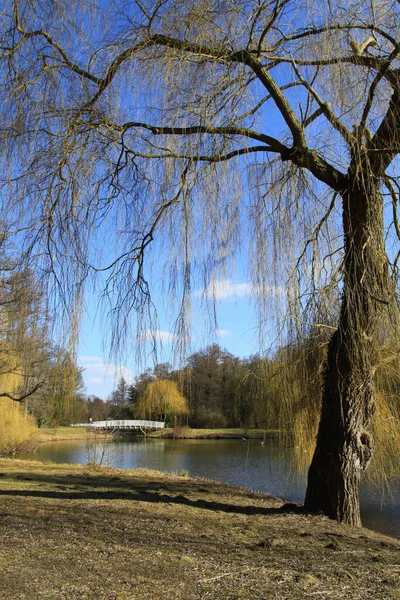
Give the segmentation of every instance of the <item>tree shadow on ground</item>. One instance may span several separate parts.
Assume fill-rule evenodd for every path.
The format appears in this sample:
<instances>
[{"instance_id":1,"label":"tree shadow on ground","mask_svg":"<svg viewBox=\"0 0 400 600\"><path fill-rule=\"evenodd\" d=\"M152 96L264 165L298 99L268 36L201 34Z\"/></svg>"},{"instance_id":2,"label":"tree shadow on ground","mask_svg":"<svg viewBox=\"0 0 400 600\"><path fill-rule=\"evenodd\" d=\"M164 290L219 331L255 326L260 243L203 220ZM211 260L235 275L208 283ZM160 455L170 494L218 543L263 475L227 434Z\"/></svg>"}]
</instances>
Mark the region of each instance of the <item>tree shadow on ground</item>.
<instances>
[{"instance_id":1,"label":"tree shadow on ground","mask_svg":"<svg viewBox=\"0 0 400 600\"><path fill-rule=\"evenodd\" d=\"M46 498L65 500L129 500L140 502L178 504L201 509L249 515L271 515L292 512L302 512L302 507L294 504L284 504L280 506L262 506L221 502L215 499L194 498L187 497L199 493L212 495L216 494L221 495L221 489L217 490L218 484L206 481L200 483L195 480L180 481L164 479L160 481L151 481L105 476L98 474L86 476L67 475L63 476L55 476L29 472L16 474L12 476L7 475L7 480L31 481L36 484L55 486L59 489L10 489L0 490L0 496L12 496ZM227 486L224 490L232 495L239 495L244 501L246 497L242 490L236 490ZM260 500L263 496L252 494ZM264 496L265 500L272 499Z\"/></svg>"}]
</instances>

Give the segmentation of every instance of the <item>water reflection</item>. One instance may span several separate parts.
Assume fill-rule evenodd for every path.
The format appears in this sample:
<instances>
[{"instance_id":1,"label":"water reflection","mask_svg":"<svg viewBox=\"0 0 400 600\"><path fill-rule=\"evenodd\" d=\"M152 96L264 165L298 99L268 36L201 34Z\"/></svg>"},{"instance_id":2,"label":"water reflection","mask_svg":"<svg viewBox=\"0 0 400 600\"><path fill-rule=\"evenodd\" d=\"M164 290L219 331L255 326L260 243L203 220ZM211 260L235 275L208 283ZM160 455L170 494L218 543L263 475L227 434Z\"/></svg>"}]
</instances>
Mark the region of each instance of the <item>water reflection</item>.
<instances>
[{"instance_id":1,"label":"water reflection","mask_svg":"<svg viewBox=\"0 0 400 600\"><path fill-rule=\"evenodd\" d=\"M186 471L192 476L200 476L266 493L297 502L303 502L305 491L305 477L297 474L291 462L291 449L279 447L275 440L267 440L263 446L259 440L148 440L136 439L128 441L113 441L105 446L101 445L94 449L92 444L81 442L65 442L49 443L40 447L34 455L27 455L23 457L44 461L49 460L59 463L77 463L86 464L96 456L97 462L102 455L104 465L123 469L146 468L175 473ZM380 492L367 485L363 485L360 492L362 517L365 526L382 532L400 538L400 486L397 482L392 488L392 497L383 498Z\"/></svg>"}]
</instances>

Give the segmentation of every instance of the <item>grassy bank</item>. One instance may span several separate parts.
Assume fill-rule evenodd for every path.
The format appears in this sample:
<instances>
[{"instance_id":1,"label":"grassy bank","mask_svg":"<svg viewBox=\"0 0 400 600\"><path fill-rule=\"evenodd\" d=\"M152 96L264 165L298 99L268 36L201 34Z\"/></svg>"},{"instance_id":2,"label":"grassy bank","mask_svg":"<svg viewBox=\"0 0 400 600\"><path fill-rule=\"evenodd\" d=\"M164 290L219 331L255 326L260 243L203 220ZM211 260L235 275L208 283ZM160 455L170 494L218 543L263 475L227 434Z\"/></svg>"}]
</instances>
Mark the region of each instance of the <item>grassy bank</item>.
<instances>
[{"instance_id":1,"label":"grassy bank","mask_svg":"<svg viewBox=\"0 0 400 600\"><path fill-rule=\"evenodd\" d=\"M41 427L39 430L38 437L38 441L42 443L58 441L79 440L86 440L90 431L86 429L82 428L77 428L66 426L60 426L58 427L49 428Z\"/></svg>"},{"instance_id":2,"label":"grassy bank","mask_svg":"<svg viewBox=\"0 0 400 600\"><path fill-rule=\"evenodd\" d=\"M247 429L243 428L221 429L192 429L188 427L178 427L174 428L167 428L149 433L148 437L156 438L179 439L239 439L243 438L250 439L262 439L278 435L280 430L274 429ZM90 429L78 428L64 426L55 428L41 428L39 431L39 439L40 443L55 441L80 440L86 440Z\"/></svg>"},{"instance_id":3,"label":"grassy bank","mask_svg":"<svg viewBox=\"0 0 400 600\"><path fill-rule=\"evenodd\" d=\"M390 600L400 598L400 542L365 530L354 530L326 519L288 511L278 500L204 480L195 480L149 471L90 470L78 465L60 465L0 459L0 492L2 499L0 538L0 598L6 600L198 600L272 600L316 598L343 600Z\"/></svg>"},{"instance_id":4,"label":"grassy bank","mask_svg":"<svg viewBox=\"0 0 400 600\"><path fill-rule=\"evenodd\" d=\"M9 426L11 434L7 436L11 439L11 443L7 443L7 438L4 436L0 426L0 456L17 456L26 453L34 452L39 446L47 442L66 441L78 441L87 440L95 437L95 433L84 429L63 426L50 428L44 427L38 428L32 424L30 433L19 440L17 436L20 430L14 430Z\"/></svg>"},{"instance_id":5,"label":"grassy bank","mask_svg":"<svg viewBox=\"0 0 400 600\"><path fill-rule=\"evenodd\" d=\"M167 428L155 431L149 434L149 437L162 438L189 439L239 439L243 438L250 439L262 439L278 435L280 430L276 429L248 429L242 428L206 429L192 429L189 427L178 427L176 428Z\"/></svg>"}]
</instances>

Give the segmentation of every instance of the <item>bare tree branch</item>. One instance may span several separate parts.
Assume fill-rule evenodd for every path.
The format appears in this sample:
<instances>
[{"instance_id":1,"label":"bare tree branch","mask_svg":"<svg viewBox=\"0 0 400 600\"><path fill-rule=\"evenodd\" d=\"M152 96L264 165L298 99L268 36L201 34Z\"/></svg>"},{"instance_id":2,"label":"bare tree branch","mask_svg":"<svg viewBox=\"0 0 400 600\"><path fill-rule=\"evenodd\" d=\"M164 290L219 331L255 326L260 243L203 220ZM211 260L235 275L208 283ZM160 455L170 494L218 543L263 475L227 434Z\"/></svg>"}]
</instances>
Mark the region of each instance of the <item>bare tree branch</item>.
<instances>
[{"instance_id":1,"label":"bare tree branch","mask_svg":"<svg viewBox=\"0 0 400 600\"><path fill-rule=\"evenodd\" d=\"M22 402L27 398L33 395L45 382L45 379L37 384L30 390L22 395L16 396L10 393L6 392L0 392L0 397L6 397L16 402Z\"/></svg>"}]
</instances>

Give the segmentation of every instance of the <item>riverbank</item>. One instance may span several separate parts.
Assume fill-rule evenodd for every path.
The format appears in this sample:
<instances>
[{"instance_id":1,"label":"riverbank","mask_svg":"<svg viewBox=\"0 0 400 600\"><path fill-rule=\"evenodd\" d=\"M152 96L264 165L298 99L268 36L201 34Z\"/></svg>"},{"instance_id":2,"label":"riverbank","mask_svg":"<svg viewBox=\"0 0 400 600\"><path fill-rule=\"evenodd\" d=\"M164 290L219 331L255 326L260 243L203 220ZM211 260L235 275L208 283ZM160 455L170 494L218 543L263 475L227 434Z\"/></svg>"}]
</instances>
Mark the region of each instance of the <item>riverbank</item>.
<instances>
[{"instance_id":1,"label":"riverbank","mask_svg":"<svg viewBox=\"0 0 400 600\"><path fill-rule=\"evenodd\" d=\"M37 440L39 444L50 442L74 440L78 441L81 440L86 440L90 435L94 435L96 433L87 429L77 428L66 426L61 426L57 427L48 428L42 427L38 430Z\"/></svg>"},{"instance_id":2,"label":"riverbank","mask_svg":"<svg viewBox=\"0 0 400 600\"><path fill-rule=\"evenodd\" d=\"M15 457L34 452L43 444L62 441L93 441L96 437L96 432L83 429L79 429L67 426L59 426L61 427L45 428L46 427L39 428L35 427L30 436L24 440L13 445L5 446L0 443L0 457Z\"/></svg>"},{"instance_id":3,"label":"riverbank","mask_svg":"<svg viewBox=\"0 0 400 600\"><path fill-rule=\"evenodd\" d=\"M177 427L173 428L167 428L150 432L147 437L159 439L261 439L279 436L279 429L247 429L243 428L207 429L193 429L189 427ZM86 440L90 436L97 435L94 430L64 426L53 428L40 428L37 439L40 444L49 442L75 440ZM140 432L140 436L144 435ZM98 436L100 431L97 431Z\"/></svg>"},{"instance_id":4,"label":"riverbank","mask_svg":"<svg viewBox=\"0 0 400 600\"><path fill-rule=\"evenodd\" d=\"M148 437L166 439L247 439L266 439L271 437L275 437L279 435L279 429L250 429L240 428L208 429L193 429L189 427L176 427L174 428L167 428L154 431L148 434Z\"/></svg>"},{"instance_id":5,"label":"riverbank","mask_svg":"<svg viewBox=\"0 0 400 600\"><path fill-rule=\"evenodd\" d=\"M126 471L107 469L91 469L78 465L57 465L0 458L0 492L2 499L0 538L0 600L199 600L232 600L330 598L337 600L400 599L400 542L363 529L355 530L327 519L289 511L278 500L206 480L185 478L146 470Z\"/></svg>"}]
</instances>

